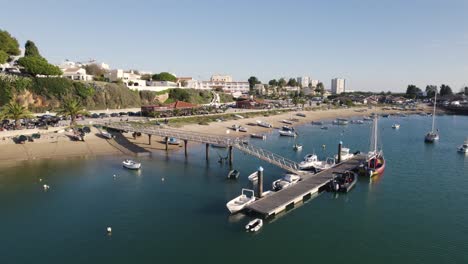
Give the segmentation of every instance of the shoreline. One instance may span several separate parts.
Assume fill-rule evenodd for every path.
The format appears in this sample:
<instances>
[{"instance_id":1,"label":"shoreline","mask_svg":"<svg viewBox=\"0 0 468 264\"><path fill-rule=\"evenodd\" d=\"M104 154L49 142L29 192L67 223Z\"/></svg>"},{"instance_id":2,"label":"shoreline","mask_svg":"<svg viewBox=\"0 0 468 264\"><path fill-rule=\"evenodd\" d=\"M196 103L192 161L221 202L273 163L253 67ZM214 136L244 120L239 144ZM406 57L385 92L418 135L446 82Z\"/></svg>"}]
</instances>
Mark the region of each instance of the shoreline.
<instances>
[{"instance_id":1,"label":"shoreline","mask_svg":"<svg viewBox=\"0 0 468 264\"><path fill-rule=\"evenodd\" d=\"M64 159L82 157L90 157L114 155L128 155L106 140L98 136L98 130L93 128L91 133L87 135L86 141L82 142L70 141L68 137L64 134L53 134L55 133L44 134L38 142L28 142L25 144L16 144L12 142L0 142L0 166L10 163L23 161ZM285 124L280 121L285 119L296 118L299 122L294 122L292 126L300 126L315 121L319 121L330 120L338 118L351 118L368 116L372 113L381 114L386 113L390 114L400 112L397 110L384 110L381 108L368 109L364 108L357 108L320 110L298 111L285 113L264 117L256 117L233 120L229 120L221 122L211 122L207 125L191 124L187 124L177 128L183 130L196 131L202 133L235 137L248 137L253 133L267 133L279 128ZM165 151L165 144L162 138L154 137L149 145L148 137L144 136L133 138L129 132L122 135L130 142L151 152L161 151ZM251 126L247 123L255 123L258 119L272 124L272 128L267 128L256 126ZM246 127L249 132L237 132L231 129L232 125L241 125ZM169 151L183 150L183 142L179 145L169 145ZM415 114L421 111L405 111L405 113L411 114ZM199 143L194 142L190 142L188 148ZM295 115L302 112L307 116L303 117ZM364 112L357 112L364 110Z\"/></svg>"}]
</instances>

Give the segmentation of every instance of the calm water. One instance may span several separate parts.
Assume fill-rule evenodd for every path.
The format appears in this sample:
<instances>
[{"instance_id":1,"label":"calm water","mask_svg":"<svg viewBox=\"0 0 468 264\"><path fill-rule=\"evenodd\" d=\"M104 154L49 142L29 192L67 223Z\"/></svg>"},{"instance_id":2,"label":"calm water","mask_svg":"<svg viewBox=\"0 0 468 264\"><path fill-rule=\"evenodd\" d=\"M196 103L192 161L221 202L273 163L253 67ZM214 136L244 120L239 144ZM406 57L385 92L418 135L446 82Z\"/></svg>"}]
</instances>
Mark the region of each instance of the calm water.
<instances>
[{"instance_id":1,"label":"calm water","mask_svg":"<svg viewBox=\"0 0 468 264\"><path fill-rule=\"evenodd\" d=\"M380 124L384 151L388 163L385 175L370 183L368 179L361 179L355 189L345 195L324 194L266 224L258 234L249 234L242 231L249 218L239 215L230 218L225 203L251 184L246 177L260 165L265 168L265 188L269 189L273 180L281 176L281 170L249 156L235 151L235 167L241 170L241 177L237 182L224 179L229 167L217 164L217 155L226 156L225 151L212 149L209 165L204 161L204 146L191 147L187 161L181 150L169 155L156 154L151 158L142 159L144 169L139 173L123 170L120 165L122 157L25 162L0 171L0 263L168 263L187 263L202 260L206 263L253 261L292 262L356 263L468 263L468 157L457 153L456 148L468 135L468 116L444 116L437 119L442 139L435 145L424 144L423 137L430 127L431 117L382 118ZM255 144L276 152L295 160L301 160L306 153L315 151L322 158L333 154L340 139L353 150L367 151L370 129L368 125L333 126L327 131L308 125L298 128L300 135L297 140L305 146L301 154L292 150L293 139L280 137L275 130L265 142L250 140ZM400 130L390 129L394 121L401 124ZM113 234L107 237L105 228L112 225ZM45 183L52 187L45 193L41 187Z\"/></svg>"}]
</instances>

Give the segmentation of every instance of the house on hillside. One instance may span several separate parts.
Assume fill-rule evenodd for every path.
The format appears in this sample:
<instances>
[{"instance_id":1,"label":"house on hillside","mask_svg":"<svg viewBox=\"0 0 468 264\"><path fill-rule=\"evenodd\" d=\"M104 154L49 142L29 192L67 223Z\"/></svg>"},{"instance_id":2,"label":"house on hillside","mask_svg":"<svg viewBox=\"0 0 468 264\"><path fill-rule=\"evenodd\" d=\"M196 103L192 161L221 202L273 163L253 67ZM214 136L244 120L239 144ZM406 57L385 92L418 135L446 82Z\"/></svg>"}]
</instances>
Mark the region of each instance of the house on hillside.
<instances>
[{"instance_id":1,"label":"house on hillside","mask_svg":"<svg viewBox=\"0 0 468 264\"><path fill-rule=\"evenodd\" d=\"M76 67L70 67L68 68L62 69L63 75L61 75L65 78L66 78L77 81L92 81L93 79L93 75L90 75L86 74L86 70L82 68Z\"/></svg>"}]
</instances>

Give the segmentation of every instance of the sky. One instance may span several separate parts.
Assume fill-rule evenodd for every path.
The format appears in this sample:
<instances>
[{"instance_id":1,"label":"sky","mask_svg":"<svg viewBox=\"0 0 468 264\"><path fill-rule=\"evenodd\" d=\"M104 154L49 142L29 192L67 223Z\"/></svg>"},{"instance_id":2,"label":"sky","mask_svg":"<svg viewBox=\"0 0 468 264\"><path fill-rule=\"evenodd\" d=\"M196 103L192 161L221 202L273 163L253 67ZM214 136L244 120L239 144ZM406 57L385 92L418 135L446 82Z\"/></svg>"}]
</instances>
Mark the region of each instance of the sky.
<instances>
[{"instance_id":1,"label":"sky","mask_svg":"<svg viewBox=\"0 0 468 264\"><path fill-rule=\"evenodd\" d=\"M332 78L341 77L346 79L348 90L405 92L407 84L414 84L424 89L427 84L449 84L455 92L468 83L468 0L349 0L345 1L333 0L316 1L312 0L234 0L230 1L214 0L129 1L85 0L76 1L28 0L1 0L0 29L9 31L23 46L26 40L33 40L39 48L43 56L53 63L59 63L67 59L74 61L85 61L91 58L110 64L111 68L133 69L156 72L168 71L180 76L190 76L199 80L206 80L215 73L232 75L235 80L246 81L251 75L256 76L265 84L272 78L307 76L322 81L328 89Z\"/></svg>"}]
</instances>

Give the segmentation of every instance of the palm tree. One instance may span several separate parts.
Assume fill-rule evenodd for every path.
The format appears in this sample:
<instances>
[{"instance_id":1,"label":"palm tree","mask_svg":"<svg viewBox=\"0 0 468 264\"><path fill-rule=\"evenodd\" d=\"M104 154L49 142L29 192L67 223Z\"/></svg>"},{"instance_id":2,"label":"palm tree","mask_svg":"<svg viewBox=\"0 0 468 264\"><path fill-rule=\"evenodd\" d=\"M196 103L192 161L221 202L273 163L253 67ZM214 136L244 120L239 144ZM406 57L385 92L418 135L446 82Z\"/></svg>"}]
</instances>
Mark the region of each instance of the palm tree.
<instances>
[{"instance_id":1,"label":"palm tree","mask_svg":"<svg viewBox=\"0 0 468 264\"><path fill-rule=\"evenodd\" d=\"M66 100L65 100L62 106L62 108L57 111L57 114L63 115L66 117L70 116L71 117L71 121L70 126L76 125L76 117L81 114L83 115L87 113L76 99L71 98Z\"/></svg>"},{"instance_id":2,"label":"palm tree","mask_svg":"<svg viewBox=\"0 0 468 264\"><path fill-rule=\"evenodd\" d=\"M19 120L24 118L28 118L32 116L31 112L28 111L28 109L17 102L11 102L4 106L4 107L0 115L3 118L12 119L15 121L15 125L16 129L20 129L20 124Z\"/></svg>"}]
</instances>

